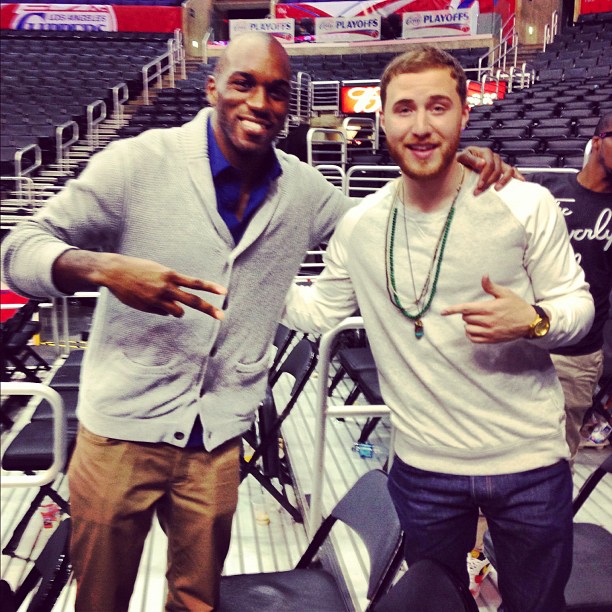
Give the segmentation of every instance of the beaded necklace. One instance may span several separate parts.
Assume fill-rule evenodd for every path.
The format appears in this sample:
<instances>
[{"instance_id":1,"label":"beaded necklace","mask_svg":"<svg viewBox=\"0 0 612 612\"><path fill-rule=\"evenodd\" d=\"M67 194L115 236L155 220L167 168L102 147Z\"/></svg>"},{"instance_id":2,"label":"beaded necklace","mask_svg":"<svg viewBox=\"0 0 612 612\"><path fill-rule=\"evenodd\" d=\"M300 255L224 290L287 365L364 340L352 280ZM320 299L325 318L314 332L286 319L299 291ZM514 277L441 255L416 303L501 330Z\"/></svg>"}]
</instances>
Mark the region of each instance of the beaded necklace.
<instances>
[{"instance_id":1,"label":"beaded necklace","mask_svg":"<svg viewBox=\"0 0 612 612\"><path fill-rule=\"evenodd\" d=\"M463 168L462 176L443 227L437 241L430 266L422 290L417 298L417 294L404 210L404 225L409 265L417 312L411 314L401 301L396 287L394 255L397 218L400 202L403 207L403 183L400 177L395 193L394 201L388 218L385 249L386 253L385 262L387 291L391 302L403 315L414 322L414 330L415 336L418 340L424 336L424 326L422 320L423 315L428 311L435 295L447 239L454 214L456 202L464 180L465 168ZM435 275L429 291L432 274ZM402 190L402 198L399 197L400 186Z\"/></svg>"}]
</instances>

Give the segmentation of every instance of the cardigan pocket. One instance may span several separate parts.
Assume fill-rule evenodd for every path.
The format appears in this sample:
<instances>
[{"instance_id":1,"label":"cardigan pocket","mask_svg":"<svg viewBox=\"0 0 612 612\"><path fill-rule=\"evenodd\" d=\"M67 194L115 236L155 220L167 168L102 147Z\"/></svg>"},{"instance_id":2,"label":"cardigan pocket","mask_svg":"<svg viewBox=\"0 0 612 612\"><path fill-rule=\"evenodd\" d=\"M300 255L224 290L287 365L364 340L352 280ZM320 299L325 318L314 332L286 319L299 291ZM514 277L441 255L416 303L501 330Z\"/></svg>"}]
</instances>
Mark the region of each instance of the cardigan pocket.
<instances>
[{"instance_id":1,"label":"cardigan pocket","mask_svg":"<svg viewBox=\"0 0 612 612\"><path fill-rule=\"evenodd\" d=\"M247 363L241 362L239 361L236 365L236 371L242 373L247 374L251 374L260 372L269 368L270 362L271 353L271 349L265 351L264 355L255 361Z\"/></svg>"}]
</instances>

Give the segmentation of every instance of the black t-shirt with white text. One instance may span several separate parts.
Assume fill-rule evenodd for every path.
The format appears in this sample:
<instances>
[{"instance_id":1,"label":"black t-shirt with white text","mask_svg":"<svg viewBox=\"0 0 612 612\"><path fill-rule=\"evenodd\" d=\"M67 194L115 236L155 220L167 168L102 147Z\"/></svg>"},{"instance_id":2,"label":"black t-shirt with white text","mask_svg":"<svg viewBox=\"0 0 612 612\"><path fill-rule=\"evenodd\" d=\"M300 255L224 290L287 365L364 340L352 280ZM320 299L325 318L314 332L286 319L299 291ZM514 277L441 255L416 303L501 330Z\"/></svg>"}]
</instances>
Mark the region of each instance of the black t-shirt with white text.
<instances>
[{"instance_id":1,"label":"black t-shirt with white text","mask_svg":"<svg viewBox=\"0 0 612 612\"><path fill-rule=\"evenodd\" d=\"M572 245L576 254L576 259L583 269L595 304L595 320L589 333L579 342L571 346L557 348L550 352L565 355L582 355L594 352L603 347L603 329L610 312L610 294L612 287L612 193L598 193L583 187L577 182L577 173L557 173L539 172L525 175L528 180L543 185L557 198L567 225ZM566 199L574 201L562 201Z\"/></svg>"}]
</instances>

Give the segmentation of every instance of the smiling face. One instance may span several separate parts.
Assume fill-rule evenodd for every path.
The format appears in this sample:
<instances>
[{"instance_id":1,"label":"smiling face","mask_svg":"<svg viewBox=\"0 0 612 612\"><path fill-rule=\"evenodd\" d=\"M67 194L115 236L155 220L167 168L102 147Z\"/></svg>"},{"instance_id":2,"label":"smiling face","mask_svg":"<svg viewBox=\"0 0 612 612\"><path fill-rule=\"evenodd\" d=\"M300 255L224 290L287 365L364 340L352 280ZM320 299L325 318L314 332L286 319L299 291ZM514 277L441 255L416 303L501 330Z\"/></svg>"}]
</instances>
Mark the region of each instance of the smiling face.
<instances>
[{"instance_id":1,"label":"smiling face","mask_svg":"<svg viewBox=\"0 0 612 612\"><path fill-rule=\"evenodd\" d=\"M414 180L428 180L441 178L452 166L459 143L461 131L468 121L469 108L459 95L456 82L448 67L435 67L416 72L400 73L390 79L386 88L385 100L381 118L381 123L385 131L389 153L405 175Z\"/></svg>"},{"instance_id":2,"label":"smiling face","mask_svg":"<svg viewBox=\"0 0 612 612\"><path fill-rule=\"evenodd\" d=\"M280 44L274 38L258 34L246 34L229 45L224 56L219 62L215 75L210 77L207 86L208 100L215 109L213 128L221 150L232 165L240 167L248 161L253 161L253 156L266 156L272 143L284 124L288 109L290 93L290 66L288 56Z\"/></svg>"}]
</instances>

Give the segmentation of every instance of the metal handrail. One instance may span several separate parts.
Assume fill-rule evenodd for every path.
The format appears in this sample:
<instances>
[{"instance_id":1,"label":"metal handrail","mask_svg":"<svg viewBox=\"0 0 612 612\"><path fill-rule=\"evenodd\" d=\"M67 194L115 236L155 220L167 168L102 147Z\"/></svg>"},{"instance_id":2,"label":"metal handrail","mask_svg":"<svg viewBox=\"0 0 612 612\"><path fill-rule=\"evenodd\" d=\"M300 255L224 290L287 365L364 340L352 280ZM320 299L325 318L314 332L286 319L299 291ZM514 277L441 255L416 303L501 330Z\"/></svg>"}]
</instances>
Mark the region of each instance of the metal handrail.
<instances>
[{"instance_id":1,"label":"metal handrail","mask_svg":"<svg viewBox=\"0 0 612 612\"><path fill-rule=\"evenodd\" d=\"M208 64L208 43L212 35L212 28L209 28L202 40L202 63Z\"/></svg>"},{"instance_id":2,"label":"metal handrail","mask_svg":"<svg viewBox=\"0 0 612 612\"><path fill-rule=\"evenodd\" d=\"M149 95L149 86L152 81L156 80L156 85L159 89L162 84L162 77L166 72L170 72L170 86L174 88L174 71L175 43L173 39L168 39L168 51L167 51L143 66L141 70L143 85L143 98L144 104L148 105L150 100ZM155 68L155 71L149 74L150 68ZM163 66L164 60L167 60L167 64Z\"/></svg>"},{"instance_id":3,"label":"metal handrail","mask_svg":"<svg viewBox=\"0 0 612 612\"><path fill-rule=\"evenodd\" d=\"M348 193L347 186L347 175L343 168L337 165L331 164L319 164L314 167L326 178L325 179L346 195Z\"/></svg>"},{"instance_id":4,"label":"metal handrail","mask_svg":"<svg viewBox=\"0 0 612 612\"><path fill-rule=\"evenodd\" d=\"M9 180L18 182L18 187L17 192L19 199L24 199L30 211L34 211L34 205L33 190L34 184L33 179L27 176L0 176L1 181Z\"/></svg>"},{"instance_id":5,"label":"metal handrail","mask_svg":"<svg viewBox=\"0 0 612 612\"><path fill-rule=\"evenodd\" d=\"M183 34L181 30L177 28L174 32L174 63L180 65L180 78L184 80L187 78L186 65L186 55L184 45L184 39Z\"/></svg>"},{"instance_id":6,"label":"metal handrail","mask_svg":"<svg viewBox=\"0 0 612 612\"><path fill-rule=\"evenodd\" d=\"M16 174L20 177L26 176L42 165L42 152L38 144L31 144L19 149L15 154L15 166ZM30 150L34 151L35 158L34 158L33 164L24 169L22 163L23 156Z\"/></svg>"},{"instance_id":7,"label":"metal handrail","mask_svg":"<svg viewBox=\"0 0 612 612\"><path fill-rule=\"evenodd\" d=\"M86 109L87 113L87 136L86 136L88 145L94 149L99 147L99 124L107 118L107 109L106 104L103 100L99 99L89 104L88 104ZM99 116L94 117L95 110L99 110Z\"/></svg>"},{"instance_id":8,"label":"metal handrail","mask_svg":"<svg viewBox=\"0 0 612 612\"><path fill-rule=\"evenodd\" d=\"M322 500L326 427L328 418L356 417L367 416L385 416L391 413L386 405L328 405L328 396L329 368L336 336L345 330L358 329L364 329L362 317L349 317L321 336L319 350L319 358L317 368L318 387L316 407L314 441L313 474L311 500L308 529L311 538L322 521ZM392 449L394 433L392 428L391 445Z\"/></svg>"},{"instance_id":9,"label":"metal handrail","mask_svg":"<svg viewBox=\"0 0 612 612\"><path fill-rule=\"evenodd\" d=\"M56 161L62 170L66 169L65 164L68 158L68 154L67 153L72 144L78 142L79 136L79 129L78 124L74 121L69 121L56 127ZM64 143L64 131L69 128L72 128L72 136Z\"/></svg>"},{"instance_id":10,"label":"metal handrail","mask_svg":"<svg viewBox=\"0 0 612 612\"><path fill-rule=\"evenodd\" d=\"M129 101L129 90L127 84L122 82L112 87L113 111L113 118L120 120L122 120L124 116L124 104Z\"/></svg>"},{"instance_id":11,"label":"metal handrail","mask_svg":"<svg viewBox=\"0 0 612 612\"><path fill-rule=\"evenodd\" d=\"M49 468L33 474L12 475L4 472L0 481L1 487L39 487L52 482L65 467L67 454L66 427L66 418L63 401L58 392L46 385L39 383L15 382L7 382L2 385L2 395L38 396L48 401L53 411L53 462Z\"/></svg>"},{"instance_id":12,"label":"metal handrail","mask_svg":"<svg viewBox=\"0 0 612 612\"><path fill-rule=\"evenodd\" d=\"M478 59L478 80L481 80L483 73L490 72L492 73L495 67L502 65L502 69L506 71L506 59L508 54L518 47L518 37L516 31L516 27L515 16L513 15L502 25L501 32L502 36L500 42ZM511 21L512 26L508 34L504 36L503 32ZM489 65L485 70L482 64L486 59ZM512 41L510 49L508 49L508 40ZM495 54L499 51L497 59ZM516 52L515 54L515 63L516 61Z\"/></svg>"},{"instance_id":13,"label":"metal handrail","mask_svg":"<svg viewBox=\"0 0 612 612\"><path fill-rule=\"evenodd\" d=\"M320 164L314 164L313 155L313 142L322 143L328 143L333 144L335 143L339 145L340 160L340 164L343 169L346 165L347 159L346 145L347 146L345 133L341 130L326 128L309 128L307 135L307 158L308 164L315 166ZM315 140L315 134L334 134L338 139L334 141Z\"/></svg>"}]
</instances>

